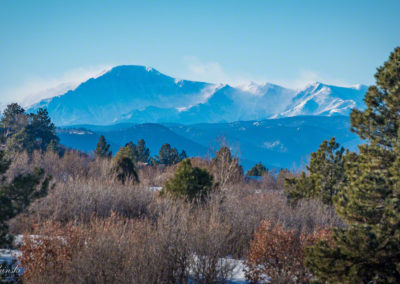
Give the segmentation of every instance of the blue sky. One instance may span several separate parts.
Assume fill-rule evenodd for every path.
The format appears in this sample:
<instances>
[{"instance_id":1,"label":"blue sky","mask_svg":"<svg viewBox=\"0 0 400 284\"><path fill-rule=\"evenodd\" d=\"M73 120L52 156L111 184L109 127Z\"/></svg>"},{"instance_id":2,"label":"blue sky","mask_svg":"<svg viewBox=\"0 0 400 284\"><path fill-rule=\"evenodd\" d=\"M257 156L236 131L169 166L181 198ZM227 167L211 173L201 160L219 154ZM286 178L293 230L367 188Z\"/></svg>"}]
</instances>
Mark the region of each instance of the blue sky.
<instances>
[{"instance_id":1,"label":"blue sky","mask_svg":"<svg viewBox=\"0 0 400 284\"><path fill-rule=\"evenodd\" d=\"M39 98L57 94L64 91L112 66L123 64L137 64L151 66L166 74L180 78L227 83L235 85L249 81L277 83L288 87L299 88L314 81L343 85L362 83L371 85L376 68L383 63L394 48L400 45L400 1L326 1L322 0L286 1L261 0L225 1L161 1L152 0L146 1L33 1L0 0L0 103L16 100L27 103Z\"/></svg>"}]
</instances>

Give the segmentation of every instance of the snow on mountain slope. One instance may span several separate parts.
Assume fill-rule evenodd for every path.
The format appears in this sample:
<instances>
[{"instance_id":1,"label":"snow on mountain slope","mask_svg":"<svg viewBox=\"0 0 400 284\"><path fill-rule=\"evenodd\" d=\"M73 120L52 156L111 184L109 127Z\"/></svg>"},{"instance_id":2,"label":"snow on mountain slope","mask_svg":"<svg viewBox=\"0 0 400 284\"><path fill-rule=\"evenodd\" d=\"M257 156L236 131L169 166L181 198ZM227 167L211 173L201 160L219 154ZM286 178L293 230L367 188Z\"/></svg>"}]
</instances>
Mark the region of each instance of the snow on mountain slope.
<instances>
[{"instance_id":1,"label":"snow on mountain slope","mask_svg":"<svg viewBox=\"0 0 400 284\"><path fill-rule=\"evenodd\" d=\"M142 66L117 66L98 78L89 80L81 84L77 88L57 97L41 101L32 107L29 111L34 111L39 107L46 107L51 117L56 125L64 125L81 123L104 124L109 124L121 119L122 115L134 110L142 110L149 106L167 108L175 108L200 103L209 95L207 92L214 85L206 83L182 80L178 80L160 73L154 69Z\"/></svg>"},{"instance_id":2,"label":"snow on mountain slope","mask_svg":"<svg viewBox=\"0 0 400 284\"><path fill-rule=\"evenodd\" d=\"M341 115L348 115L353 108L364 108L363 99L367 90L367 86L359 85L352 87L341 87L326 85L318 82L308 86L297 94L292 100L292 101L281 114L276 117L288 117L302 115L320 115L324 116Z\"/></svg>"},{"instance_id":3,"label":"snow on mountain slope","mask_svg":"<svg viewBox=\"0 0 400 284\"><path fill-rule=\"evenodd\" d=\"M313 84L298 92L273 84L261 84L251 83L237 87L221 84L214 84L176 79L163 74L154 69L143 66L117 66L97 78L93 78L81 84L77 88L59 96L43 100L31 107L28 111L33 112L40 107L46 107L52 119L57 126L80 124L108 125L115 123L180 123L184 124L197 123L211 123L241 121L302 115L324 115L329 116L338 114L347 115L352 107L363 107L362 99L366 91L366 86L361 86L350 88L331 86L318 83Z\"/></svg>"}]
</instances>

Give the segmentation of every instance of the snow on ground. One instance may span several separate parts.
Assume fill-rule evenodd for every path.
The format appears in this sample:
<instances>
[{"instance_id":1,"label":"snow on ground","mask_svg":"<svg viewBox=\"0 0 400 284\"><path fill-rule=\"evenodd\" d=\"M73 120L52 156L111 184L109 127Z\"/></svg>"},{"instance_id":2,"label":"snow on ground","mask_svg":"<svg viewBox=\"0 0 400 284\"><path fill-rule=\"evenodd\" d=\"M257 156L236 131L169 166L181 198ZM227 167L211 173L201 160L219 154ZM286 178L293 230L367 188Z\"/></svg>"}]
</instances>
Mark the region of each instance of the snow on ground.
<instances>
[{"instance_id":1,"label":"snow on ground","mask_svg":"<svg viewBox=\"0 0 400 284\"><path fill-rule=\"evenodd\" d=\"M245 265L243 260L229 259L227 260L229 261L235 265L235 269L233 270L233 274L231 280L228 282L230 283L239 284L246 283L250 283L246 281L244 270Z\"/></svg>"},{"instance_id":2,"label":"snow on ground","mask_svg":"<svg viewBox=\"0 0 400 284\"><path fill-rule=\"evenodd\" d=\"M229 257L223 258L223 262L227 263L234 268L232 272L232 277L225 283L237 284L241 284L248 283L250 282L246 281L244 269L245 267L244 261L242 260L233 259ZM13 268L17 267L20 276L23 272L23 268L20 267L18 263L18 259L21 255L21 252L17 250L5 249L0 249L0 264L5 263L9 265L16 261L17 261L16 265L13 265ZM17 246L21 245L23 240L23 235L16 235L14 241L14 245ZM152 190L160 190L157 186ZM32 235L31 237L34 238L38 236Z\"/></svg>"}]
</instances>

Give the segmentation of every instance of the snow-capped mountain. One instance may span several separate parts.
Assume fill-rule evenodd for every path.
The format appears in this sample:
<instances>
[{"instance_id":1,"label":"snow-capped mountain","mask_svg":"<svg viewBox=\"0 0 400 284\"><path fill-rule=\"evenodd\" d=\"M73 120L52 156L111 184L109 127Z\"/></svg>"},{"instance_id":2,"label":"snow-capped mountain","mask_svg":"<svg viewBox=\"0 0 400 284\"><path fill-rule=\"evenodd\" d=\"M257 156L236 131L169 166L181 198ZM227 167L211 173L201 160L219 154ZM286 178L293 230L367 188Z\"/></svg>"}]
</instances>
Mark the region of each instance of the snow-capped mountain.
<instances>
[{"instance_id":1,"label":"snow-capped mountain","mask_svg":"<svg viewBox=\"0 0 400 284\"><path fill-rule=\"evenodd\" d=\"M291 102L286 108L285 111L280 114L279 117L287 117L303 115L319 115L323 116L342 115L348 115L353 108L362 109L364 106L363 99L367 90L367 86L359 85L352 87L340 87L327 85L317 82L306 87L305 89L298 92Z\"/></svg>"},{"instance_id":2,"label":"snow-capped mountain","mask_svg":"<svg viewBox=\"0 0 400 284\"><path fill-rule=\"evenodd\" d=\"M29 111L33 111L39 107L46 107L52 119L56 125L63 125L80 123L109 124L117 121L123 118L123 115L133 110L142 110L150 106L161 108L176 108L199 103L203 101L208 95L209 89L213 90L213 85L207 83L182 80L178 80L162 74L154 69L142 66L118 66L95 79L91 79L81 84L75 89L56 97L44 100L33 106Z\"/></svg>"},{"instance_id":3,"label":"snow-capped mountain","mask_svg":"<svg viewBox=\"0 0 400 284\"><path fill-rule=\"evenodd\" d=\"M107 125L115 123L180 123L184 124L228 122L303 115L322 115L347 114L352 107L362 107L362 99L367 88L363 86L349 88L330 86L317 83L307 87L303 90L297 91L271 84L261 84L251 83L237 87L223 84L214 84L176 79L163 74L152 68L141 66L117 66L99 77L90 79L81 84L77 88L59 96L43 100L31 107L28 111L34 112L40 107L46 107L52 119L58 126L78 124L86 124Z\"/></svg>"}]
</instances>

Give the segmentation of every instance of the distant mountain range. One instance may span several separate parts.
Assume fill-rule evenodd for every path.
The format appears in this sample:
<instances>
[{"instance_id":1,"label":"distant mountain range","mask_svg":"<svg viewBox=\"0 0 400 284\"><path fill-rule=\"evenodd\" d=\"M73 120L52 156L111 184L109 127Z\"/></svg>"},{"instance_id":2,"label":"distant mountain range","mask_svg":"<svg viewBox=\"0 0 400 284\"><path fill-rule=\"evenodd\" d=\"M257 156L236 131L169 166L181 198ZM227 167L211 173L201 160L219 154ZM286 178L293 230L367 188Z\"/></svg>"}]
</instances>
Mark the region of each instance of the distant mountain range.
<instances>
[{"instance_id":1,"label":"distant mountain range","mask_svg":"<svg viewBox=\"0 0 400 284\"><path fill-rule=\"evenodd\" d=\"M303 168L307 161L311 152L317 150L322 141L335 136L338 142L347 148L355 150L360 141L358 137L349 131L350 125L348 117L342 116L323 117L315 116L298 116L294 117L241 122L185 125L179 124L151 124L151 123L135 125L128 123L107 126L79 125L58 129L58 134L63 144L69 147L82 150L86 152L93 152L100 135L104 135L115 153L121 146L130 141L136 142L143 138L147 143L152 155L157 154L161 145L167 142L180 150L184 149L190 156L212 156L220 145L221 139L225 139L229 144L233 152L238 154L243 165L247 169L259 161L271 168L290 168L294 169Z\"/></svg>"},{"instance_id":2,"label":"distant mountain range","mask_svg":"<svg viewBox=\"0 0 400 284\"><path fill-rule=\"evenodd\" d=\"M219 145L219 141L224 138L240 156L242 165L247 168L260 161L271 168L300 168L304 166L311 152L317 150L321 142L332 137L346 147L354 150L360 141L357 136L350 132L349 114L352 108L363 109L363 99L368 87L360 85L349 87L332 86L317 82L297 91L272 84L261 84L252 83L236 87L224 84L215 84L176 79L163 74L154 69L142 66L117 66L100 76L82 83L77 88L59 96L43 100L31 107L27 112L34 112L40 107L45 107L56 125L62 144L87 152L94 151L100 135L104 135L115 153L121 146L130 141L136 142L140 139L144 138L154 156L162 145L167 142L181 150L185 150L189 156L212 156Z\"/></svg>"},{"instance_id":3,"label":"distant mountain range","mask_svg":"<svg viewBox=\"0 0 400 284\"><path fill-rule=\"evenodd\" d=\"M117 66L104 74L94 79L90 79L64 94L41 101L31 107L28 111L34 112L40 107L46 107L53 121L58 126L78 124L107 125L118 123L177 123L187 125L201 123L218 123L288 117L302 115L322 115L326 116L341 115L348 115L352 107L363 108L363 99L367 86L343 87L330 86L320 83L315 83L299 91L288 89L277 85L269 84L260 85L255 83L236 87L224 84L214 84L176 79L163 74L154 69L142 66Z\"/></svg>"}]
</instances>

